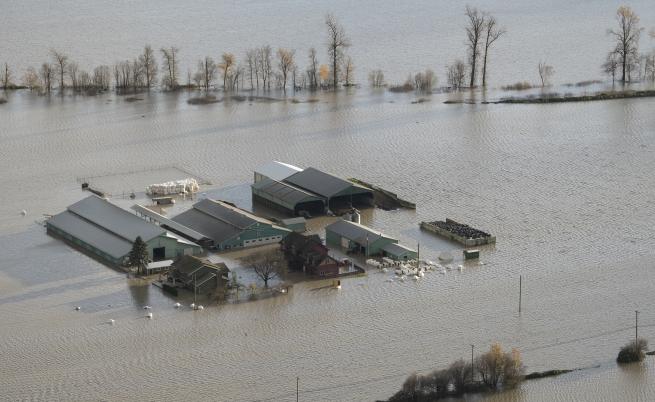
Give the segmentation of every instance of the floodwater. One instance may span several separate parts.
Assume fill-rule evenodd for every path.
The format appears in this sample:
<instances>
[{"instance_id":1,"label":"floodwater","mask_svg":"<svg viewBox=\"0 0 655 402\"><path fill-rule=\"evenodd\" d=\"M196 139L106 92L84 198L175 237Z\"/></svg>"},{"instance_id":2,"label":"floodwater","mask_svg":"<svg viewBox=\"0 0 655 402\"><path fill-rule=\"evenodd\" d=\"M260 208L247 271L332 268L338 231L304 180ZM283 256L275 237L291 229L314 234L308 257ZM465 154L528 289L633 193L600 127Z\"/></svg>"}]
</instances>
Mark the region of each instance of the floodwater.
<instances>
[{"instance_id":1,"label":"floodwater","mask_svg":"<svg viewBox=\"0 0 655 402\"><path fill-rule=\"evenodd\" d=\"M139 95L144 100L130 103L120 96L76 97L41 97L24 92L8 93L9 103L0 106L0 323L0 399L77 400L193 399L236 401L293 401L298 376L302 401L361 401L390 397L411 371L424 372L470 355L470 343L480 352L495 341L521 350L528 372L559 368L586 368L568 375L525 383L519 389L489 397L492 401L655 400L652 357L640 366L619 367L613 362L619 347L634 337L634 310L639 310L640 334L655 343L654 283L655 133L655 99L630 99L601 102L540 105L445 105L446 95L434 95L418 105L414 94L393 94L363 89L315 95L319 102L231 102L199 106L187 105L188 93ZM498 244L481 248L482 265L466 262L464 272L432 273L417 282L385 282L389 275L371 271L366 277L343 279L341 291L326 288L326 281L298 282L288 295L241 304L211 305L201 312L173 308L174 301L140 280L131 280L47 236L38 222L83 197L77 178L95 177L111 189L117 203L129 203L117 194L134 190L140 171L150 179L187 172L212 182L212 188L227 187L226 197L249 207L243 188L257 165L273 159L323 169L345 177L357 177L387 188L418 204L417 211L366 210L362 221L411 245L420 241L422 254L433 260L443 249L459 249L418 230L420 220L456 218L497 235ZM604 27L616 5L590 6L580 24ZM555 12L541 6L529 14L525 5L517 11L527 18ZM523 277L523 312L518 314L518 275ZM344 15L344 24L353 28L353 42L364 30ZM572 64L567 80L587 79L583 72ZM561 13L564 22L583 5L567 5ZM381 6L386 17L396 14L398 4ZM153 305L154 320L144 319L144 304ZM655 10L641 5L644 23ZM141 15L125 6L115 13ZM516 65L507 63L508 82ZM294 3L283 3L282 10L295 10ZM55 27L57 9L46 25ZM399 13L390 25L406 21ZM116 17L109 12L98 24ZM21 1L9 13L24 9ZM29 59L31 50L17 53Z\"/></svg>"}]
</instances>

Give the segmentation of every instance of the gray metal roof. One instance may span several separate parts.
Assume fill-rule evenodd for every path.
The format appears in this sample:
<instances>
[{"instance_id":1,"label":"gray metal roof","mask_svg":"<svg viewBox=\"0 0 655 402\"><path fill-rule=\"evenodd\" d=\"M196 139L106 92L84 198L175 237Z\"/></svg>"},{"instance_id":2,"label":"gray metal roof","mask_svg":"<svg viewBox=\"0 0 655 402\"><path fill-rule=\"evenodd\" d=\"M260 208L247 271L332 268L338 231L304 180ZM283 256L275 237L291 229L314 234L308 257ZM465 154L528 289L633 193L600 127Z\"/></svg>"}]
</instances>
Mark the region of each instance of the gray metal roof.
<instances>
[{"instance_id":1,"label":"gray metal roof","mask_svg":"<svg viewBox=\"0 0 655 402\"><path fill-rule=\"evenodd\" d=\"M132 242L139 236L146 242L158 236L165 234L165 230L157 226L147 222L133 214L95 195L92 195L68 207L69 211L85 219L126 240Z\"/></svg>"},{"instance_id":2,"label":"gray metal roof","mask_svg":"<svg viewBox=\"0 0 655 402\"><path fill-rule=\"evenodd\" d=\"M193 208L172 218L172 220L181 224L201 234L217 243L221 243L237 235L243 231L239 228L198 210L198 209Z\"/></svg>"},{"instance_id":3,"label":"gray metal roof","mask_svg":"<svg viewBox=\"0 0 655 402\"><path fill-rule=\"evenodd\" d=\"M222 202L208 199L205 199L193 205L193 208L217 219L241 229L245 229L257 222L258 220L238 209Z\"/></svg>"},{"instance_id":4,"label":"gray metal roof","mask_svg":"<svg viewBox=\"0 0 655 402\"><path fill-rule=\"evenodd\" d=\"M255 169L255 173L265 176L276 181L280 181L302 170L301 168L288 164L281 162L275 161L271 161Z\"/></svg>"},{"instance_id":5,"label":"gray metal roof","mask_svg":"<svg viewBox=\"0 0 655 402\"><path fill-rule=\"evenodd\" d=\"M334 196L349 188L359 189L363 192L370 192L370 190L343 179L310 167L305 169L286 178L284 182L288 183L327 198Z\"/></svg>"},{"instance_id":6,"label":"gray metal roof","mask_svg":"<svg viewBox=\"0 0 655 402\"><path fill-rule=\"evenodd\" d=\"M337 220L337 221L325 227L326 231L330 231L337 234L342 237L356 242L363 245L367 242L372 243L383 237L385 238L392 239L380 232L377 232L372 229L360 224L344 220Z\"/></svg>"},{"instance_id":7,"label":"gray metal roof","mask_svg":"<svg viewBox=\"0 0 655 402\"><path fill-rule=\"evenodd\" d=\"M324 200L320 197L286 183L268 179L252 184L253 188L266 193L271 196L291 206L294 206L301 202L314 201L320 201Z\"/></svg>"},{"instance_id":8,"label":"gray metal roof","mask_svg":"<svg viewBox=\"0 0 655 402\"><path fill-rule=\"evenodd\" d=\"M391 243L386 245L381 249L388 253L399 256L408 253L416 253L416 250L414 250L406 246L396 243Z\"/></svg>"},{"instance_id":9,"label":"gray metal roof","mask_svg":"<svg viewBox=\"0 0 655 402\"><path fill-rule=\"evenodd\" d=\"M72 236L79 239L116 259L120 259L128 254L132 247L132 243L100 227L68 211L65 211L50 218L46 223Z\"/></svg>"},{"instance_id":10,"label":"gray metal roof","mask_svg":"<svg viewBox=\"0 0 655 402\"><path fill-rule=\"evenodd\" d=\"M135 204L131 208L137 212L150 218L160 223L160 225L165 225L171 229L183 234L197 241L201 240L206 237L205 235L185 226L166 217L141 205Z\"/></svg>"},{"instance_id":11,"label":"gray metal roof","mask_svg":"<svg viewBox=\"0 0 655 402\"><path fill-rule=\"evenodd\" d=\"M281 222L285 225L301 224L305 224L306 223L306 219L303 217L296 217L292 218L282 219Z\"/></svg>"}]
</instances>

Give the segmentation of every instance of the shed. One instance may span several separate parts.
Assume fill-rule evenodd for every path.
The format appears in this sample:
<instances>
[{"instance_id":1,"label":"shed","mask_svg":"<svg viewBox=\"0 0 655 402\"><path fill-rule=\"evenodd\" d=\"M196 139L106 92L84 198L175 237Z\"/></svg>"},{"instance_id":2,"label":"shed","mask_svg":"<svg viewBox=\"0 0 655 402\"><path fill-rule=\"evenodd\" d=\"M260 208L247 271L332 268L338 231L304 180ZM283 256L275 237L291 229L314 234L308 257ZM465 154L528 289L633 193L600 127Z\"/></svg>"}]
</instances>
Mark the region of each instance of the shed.
<instances>
[{"instance_id":1,"label":"shed","mask_svg":"<svg viewBox=\"0 0 655 402\"><path fill-rule=\"evenodd\" d=\"M229 270L225 264L221 263L214 264L202 259L191 256L183 256L175 261L172 265L167 282L177 286L181 285L189 290L194 291L194 286L196 292L200 294L204 293L208 293L218 289L224 290L227 286Z\"/></svg>"},{"instance_id":2,"label":"shed","mask_svg":"<svg viewBox=\"0 0 655 402\"><path fill-rule=\"evenodd\" d=\"M408 260L417 258L417 251L405 246L398 243L390 243L383 247L383 252L384 256L391 258L398 261Z\"/></svg>"},{"instance_id":3,"label":"shed","mask_svg":"<svg viewBox=\"0 0 655 402\"><path fill-rule=\"evenodd\" d=\"M367 188L314 168L309 167L286 178L284 182L318 195L325 199L330 209L350 207L356 205L372 205L373 201L373 192Z\"/></svg>"},{"instance_id":4,"label":"shed","mask_svg":"<svg viewBox=\"0 0 655 402\"><path fill-rule=\"evenodd\" d=\"M326 242L330 245L343 248L349 251L362 253L368 256L383 254L383 249L386 245L399 242L399 241L363 225L354 222L343 220L338 220L324 228L326 231Z\"/></svg>"},{"instance_id":5,"label":"shed","mask_svg":"<svg viewBox=\"0 0 655 402\"><path fill-rule=\"evenodd\" d=\"M264 204L271 207L293 215L319 215L325 212L326 202L323 197L317 195L293 186L287 183L273 180L268 178L265 178L251 185L253 200Z\"/></svg>"},{"instance_id":6,"label":"shed","mask_svg":"<svg viewBox=\"0 0 655 402\"><path fill-rule=\"evenodd\" d=\"M256 168L254 172L254 183L267 179L271 179L275 181L281 181L294 174L298 172L302 171L302 169L293 165L277 161L271 161L267 163Z\"/></svg>"},{"instance_id":7,"label":"shed","mask_svg":"<svg viewBox=\"0 0 655 402\"><path fill-rule=\"evenodd\" d=\"M287 228L295 232L300 233L305 232L306 230L306 222L305 218L301 217L293 217L295 218L290 218L281 220L282 225Z\"/></svg>"}]
</instances>

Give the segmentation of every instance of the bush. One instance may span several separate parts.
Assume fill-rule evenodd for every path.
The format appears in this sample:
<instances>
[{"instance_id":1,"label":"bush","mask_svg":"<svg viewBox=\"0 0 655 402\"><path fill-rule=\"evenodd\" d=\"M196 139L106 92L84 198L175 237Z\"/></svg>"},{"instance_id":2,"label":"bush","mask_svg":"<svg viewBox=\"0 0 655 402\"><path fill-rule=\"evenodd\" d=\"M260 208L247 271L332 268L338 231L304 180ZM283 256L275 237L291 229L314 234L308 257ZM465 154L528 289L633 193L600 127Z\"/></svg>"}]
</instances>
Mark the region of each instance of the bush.
<instances>
[{"instance_id":1,"label":"bush","mask_svg":"<svg viewBox=\"0 0 655 402\"><path fill-rule=\"evenodd\" d=\"M644 338L640 338L627 344L622 347L617 357L617 363L629 363L638 362L643 360L645 356L645 352L648 348L648 343Z\"/></svg>"},{"instance_id":2,"label":"bush","mask_svg":"<svg viewBox=\"0 0 655 402\"><path fill-rule=\"evenodd\" d=\"M510 85L504 86L501 88L504 90L525 90L533 88L533 87L529 82L523 81L525 82L518 82Z\"/></svg>"}]
</instances>

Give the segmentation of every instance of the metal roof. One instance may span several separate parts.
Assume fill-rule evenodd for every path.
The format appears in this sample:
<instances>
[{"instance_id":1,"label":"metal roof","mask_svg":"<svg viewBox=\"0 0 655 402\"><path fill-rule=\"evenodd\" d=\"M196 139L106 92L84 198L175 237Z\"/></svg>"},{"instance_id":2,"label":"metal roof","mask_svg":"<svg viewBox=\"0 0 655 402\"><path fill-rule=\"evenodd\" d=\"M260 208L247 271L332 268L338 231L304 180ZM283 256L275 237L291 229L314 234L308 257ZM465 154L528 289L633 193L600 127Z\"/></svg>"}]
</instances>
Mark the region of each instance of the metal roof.
<instances>
[{"instance_id":1,"label":"metal roof","mask_svg":"<svg viewBox=\"0 0 655 402\"><path fill-rule=\"evenodd\" d=\"M337 234L340 236L356 242L363 245L367 242L372 243L381 238L385 238L392 239L382 233L374 231L374 230L363 225L341 219L325 227L326 230Z\"/></svg>"},{"instance_id":2,"label":"metal roof","mask_svg":"<svg viewBox=\"0 0 655 402\"><path fill-rule=\"evenodd\" d=\"M322 201L324 200L320 197L286 183L269 179L266 179L253 184L252 187L257 190L264 192L274 198L287 204L292 207L295 207L298 203L310 201Z\"/></svg>"},{"instance_id":3,"label":"metal roof","mask_svg":"<svg viewBox=\"0 0 655 402\"><path fill-rule=\"evenodd\" d=\"M276 181L280 181L298 172L302 171L302 169L298 167L285 163L277 161L271 161L255 169L255 173L265 176Z\"/></svg>"},{"instance_id":4,"label":"metal roof","mask_svg":"<svg viewBox=\"0 0 655 402\"><path fill-rule=\"evenodd\" d=\"M301 224L305 224L306 223L306 219L303 217L296 217L292 218L282 219L281 222L285 225Z\"/></svg>"},{"instance_id":5,"label":"metal roof","mask_svg":"<svg viewBox=\"0 0 655 402\"><path fill-rule=\"evenodd\" d=\"M321 171L314 168L309 167L284 179L285 182L322 196L328 198L336 195L349 188L354 188L371 192L371 191L353 183L330 174Z\"/></svg>"},{"instance_id":6,"label":"metal roof","mask_svg":"<svg viewBox=\"0 0 655 402\"><path fill-rule=\"evenodd\" d=\"M80 240L109 255L115 259L119 259L129 254L132 247L132 243L100 227L68 211L65 211L54 216L47 221L47 224L52 226Z\"/></svg>"},{"instance_id":7,"label":"metal roof","mask_svg":"<svg viewBox=\"0 0 655 402\"><path fill-rule=\"evenodd\" d=\"M205 235L185 226L166 217L141 205L136 204L130 208L141 214L147 216L153 220L157 221L161 225L165 225L171 229L176 231L193 239L197 241L207 238Z\"/></svg>"},{"instance_id":8,"label":"metal roof","mask_svg":"<svg viewBox=\"0 0 655 402\"><path fill-rule=\"evenodd\" d=\"M381 249L388 253L398 256L403 255L407 253L412 253L416 254L416 250L414 250L406 246L396 243L391 243L386 245Z\"/></svg>"},{"instance_id":9,"label":"metal roof","mask_svg":"<svg viewBox=\"0 0 655 402\"><path fill-rule=\"evenodd\" d=\"M233 237L242 232L242 229L239 228L202 212L197 209L193 208L172 218L176 222L188 227L197 232L202 233L204 237L211 239L216 243L220 243Z\"/></svg>"},{"instance_id":10,"label":"metal roof","mask_svg":"<svg viewBox=\"0 0 655 402\"><path fill-rule=\"evenodd\" d=\"M250 214L244 213L246 212L223 202L207 199L205 199L193 205L193 208L210 216L241 229L245 229L257 222L260 219L256 219Z\"/></svg>"},{"instance_id":11,"label":"metal roof","mask_svg":"<svg viewBox=\"0 0 655 402\"><path fill-rule=\"evenodd\" d=\"M147 222L133 214L95 195L92 195L66 208L71 212L124 239L132 242L139 236L146 242L156 237L164 234L165 230L157 226Z\"/></svg>"}]
</instances>

